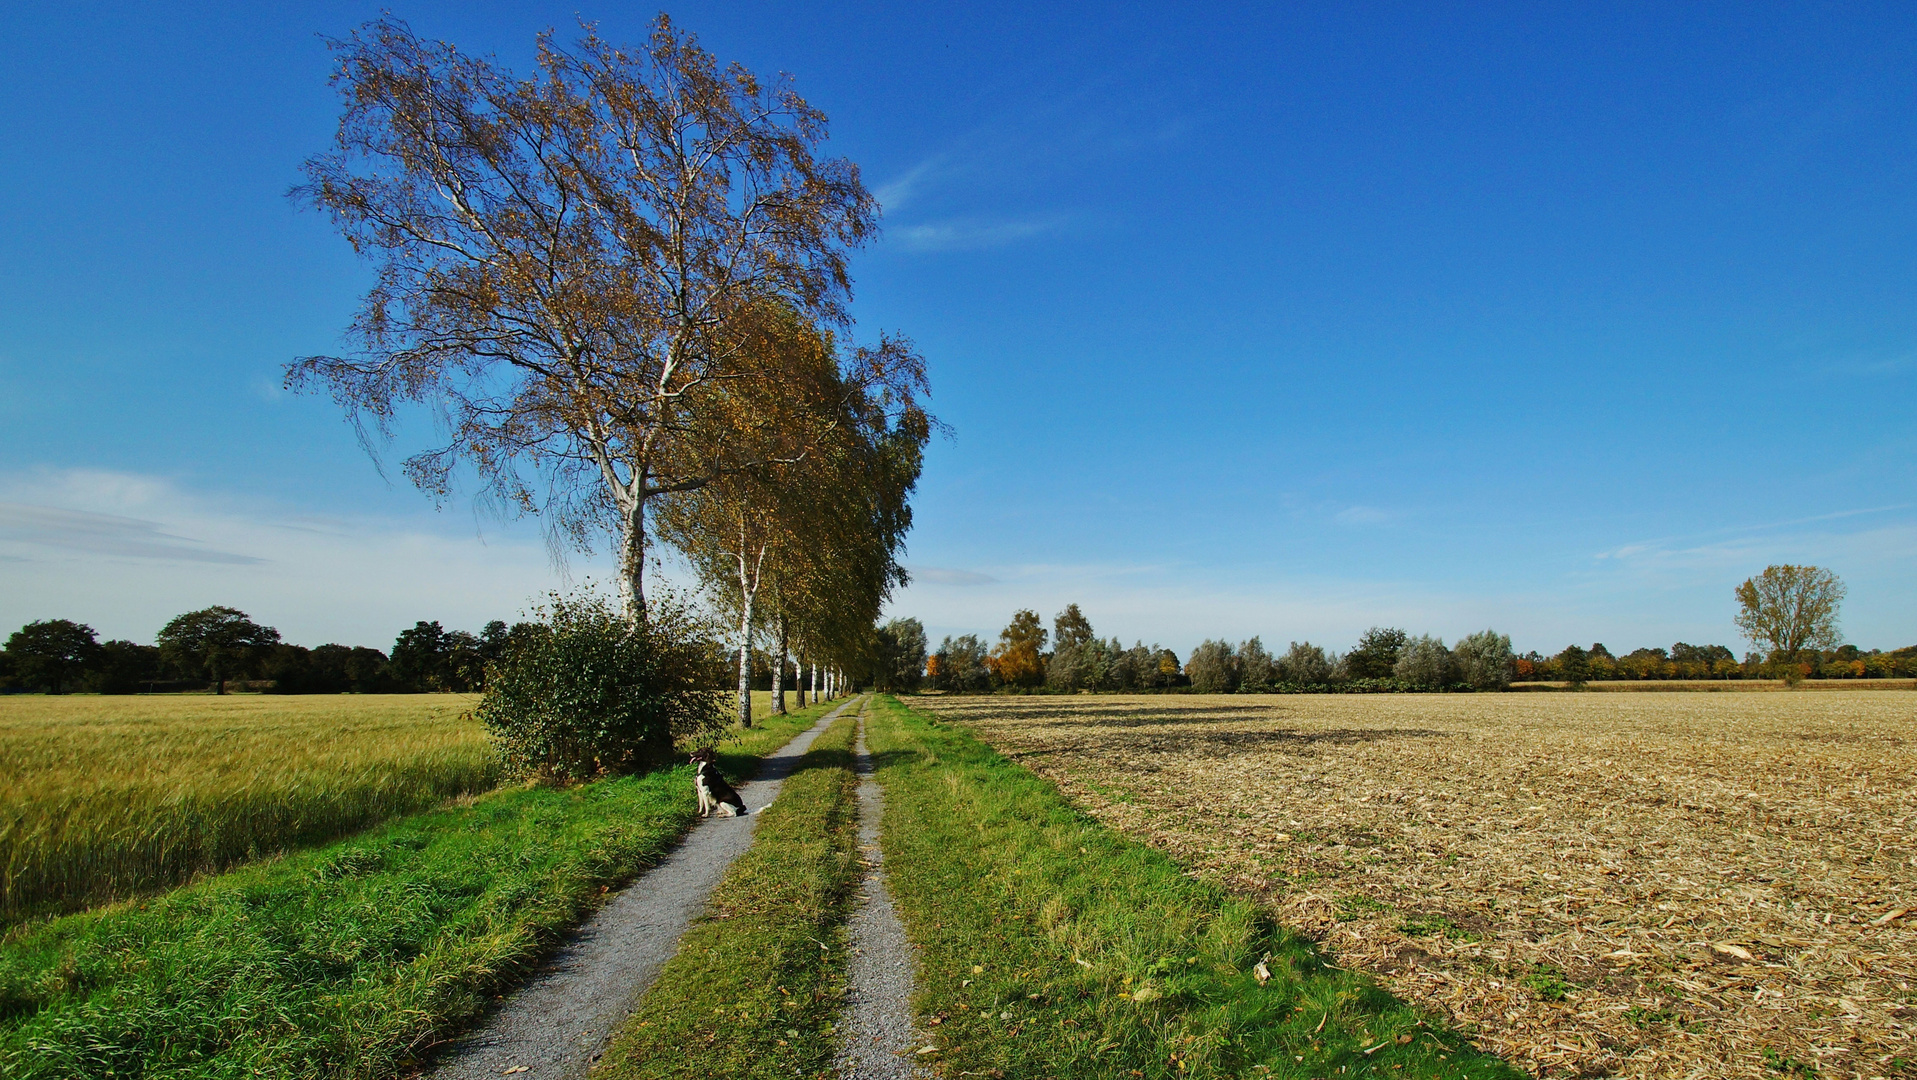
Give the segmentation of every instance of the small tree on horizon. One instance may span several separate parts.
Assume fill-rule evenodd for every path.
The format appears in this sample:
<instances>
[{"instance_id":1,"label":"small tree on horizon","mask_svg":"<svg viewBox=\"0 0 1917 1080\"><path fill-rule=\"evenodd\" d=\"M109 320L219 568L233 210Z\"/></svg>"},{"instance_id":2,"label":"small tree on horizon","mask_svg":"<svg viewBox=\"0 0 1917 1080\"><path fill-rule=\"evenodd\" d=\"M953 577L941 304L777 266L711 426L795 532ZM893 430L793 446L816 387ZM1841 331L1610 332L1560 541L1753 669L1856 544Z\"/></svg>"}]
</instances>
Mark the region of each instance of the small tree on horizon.
<instances>
[{"instance_id":1,"label":"small tree on horizon","mask_svg":"<svg viewBox=\"0 0 1917 1080\"><path fill-rule=\"evenodd\" d=\"M1043 682L1045 671L1043 652L1048 634L1036 613L1027 608L1015 613L1011 622L1001 633L999 643L985 660L1002 685L1035 686Z\"/></svg>"},{"instance_id":2,"label":"small tree on horizon","mask_svg":"<svg viewBox=\"0 0 1917 1080\"><path fill-rule=\"evenodd\" d=\"M1802 676L1798 665L1802 652L1811 649L1832 649L1841 644L1838 620L1839 607L1848 590L1832 571L1820 567L1779 564L1768 566L1762 574L1746 580L1734 592L1740 608L1734 622L1753 644L1767 648L1769 662L1783 665L1786 680L1795 684Z\"/></svg>"},{"instance_id":3,"label":"small tree on horizon","mask_svg":"<svg viewBox=\"0 0 1917 1080\"><path fill-rule=\"evenodd\" d=\"M1400 652L1409 638L1403 629L1374 627L1365 632L1357 646L1344 657L1344 666L1349 677L1356 679L1381 679L1393 676Z\"/></svg>"},{"instance_id":4,"label":"small tree on horizon","mask_svg":"<svg viewBox=\"0 0 1917 1080\"><path fill-rule=\"evenodd\" d=\"M281 641L277 629L256 624L243 612L231 607L215 606L174 617L156 636L162 657L185 673L201 673L215 684L216 694L224 695L227 680L246 670L262 651Z\"/></svg>"},{"instance_id":5,"label":"small tree on horizon","mask_svg":"<svg viewBox=\"0 0 1917 1080\"><path fill-rule=\"evenodd\" d=\"M6 651L22 677L43 683L50 694L64 694L70 680L94 666L103 655L96 633L90 626L63 619L33 621L12 634L6 643Z\"/></svg>"},{"instance_id":6,"label":"small tree on horizon","mask_svg":"<svg viewBox=\"0 0 1917 1080\"><path fill-rule=\"evenodd\" d=\"M1589 681L1591 672L1589 654L1580 646L1573 644L1565 648L1556 659L1559 676L1574 688L1580 688Z\"/></svg>"},{"instance_id":7,"label":"small tree on horizon","mask_svg":"<svg viewBox=\"0 0 1917 1080\"><path fill-rule=\"evenodd\" d=\"M1461 679L1477 690L1502 690L1508 688L1516 667L1509 637L1487 629L1461 639L1452 650Z\"/></svg>"},{"instance_id":8,"label":"small tree on horizon","mask_svg":"<svg viewBox=\"0 0 1917 1080\"><path fill-rule=\"evenodd\" d=\"M1457 681L1457 664L1454 656L1441 639L1423 635L1408 639L1400 651L1392 673L1399 679L1416 686L1432 689L1447 687Z\"/></svg>"},{"instance_id":9,"label":"small tree on horizon","mask_svg":"<svg viewBox=\"0 0 1917 1080\"><path fill-rule=\"evenodd\" d=\"M1204 694L1231 693L1237 690L1240 682L1240 673L1237 652L1229 641L1207 639L1194 648L1185 665L1193 692Z\"/></svg>"}]
</instances>

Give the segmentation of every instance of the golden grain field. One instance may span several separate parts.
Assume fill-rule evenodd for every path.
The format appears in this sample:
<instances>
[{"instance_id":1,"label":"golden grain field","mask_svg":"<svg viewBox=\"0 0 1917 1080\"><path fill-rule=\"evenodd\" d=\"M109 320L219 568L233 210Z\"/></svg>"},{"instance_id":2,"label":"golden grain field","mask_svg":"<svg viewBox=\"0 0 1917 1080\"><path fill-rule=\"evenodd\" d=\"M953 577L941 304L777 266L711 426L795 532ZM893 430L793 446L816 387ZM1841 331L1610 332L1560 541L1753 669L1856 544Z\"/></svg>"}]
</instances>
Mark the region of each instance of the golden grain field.
<instances>
[{"instance_id":1,"label":"golden grain field","mask_svg":"<svg viewBox=\"0 0 1917 1080\"><path fill-rule=\"evenodd\" d=\"M191 696L0 696L0 919L64 909L178 883L192 874L343 834L381 819L494 786L498 775L485 731L468 716L474 695Z\"/></svg>"},{"instance_id":2,"label":"golden grain field","mask_svg":"<svg viewBox=\"0 0 1917 1080\"><path fill-rule=\"evenodd\" d=\"M1044 776L1101 819L1266 902L1279 920L1321 939L1339 963L1375 971L1395 993L1449 1016L1487 1046L1540 1075L1654 1077L1911 1077L1917 1046L1917 692L1847 694L1580 694L1006 698L921 698L913 704L965 725Z\"/></svg>"}]
</instances>

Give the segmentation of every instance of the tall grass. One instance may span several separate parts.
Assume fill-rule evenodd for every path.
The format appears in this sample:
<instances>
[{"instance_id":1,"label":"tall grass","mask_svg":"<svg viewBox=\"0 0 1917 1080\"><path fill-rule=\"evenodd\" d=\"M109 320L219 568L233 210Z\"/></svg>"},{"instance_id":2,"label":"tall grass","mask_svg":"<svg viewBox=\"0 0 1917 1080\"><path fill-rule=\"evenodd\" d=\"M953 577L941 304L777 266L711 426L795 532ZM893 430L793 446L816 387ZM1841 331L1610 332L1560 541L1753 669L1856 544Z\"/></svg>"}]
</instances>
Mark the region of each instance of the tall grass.
<instances>
[{"instance_id":1,"label":"tall grass","mask_svg":"<svg viewBox=\"0 0 1917 1080\"><path fill-rule=\"evenodd\" d=\"M318 696L0 697L0 924L162 888L248 859L326 841L385 819L495 786L497 771L484 729L465 716L475 698L465 695Z\"/></svg>"}]
</instances>

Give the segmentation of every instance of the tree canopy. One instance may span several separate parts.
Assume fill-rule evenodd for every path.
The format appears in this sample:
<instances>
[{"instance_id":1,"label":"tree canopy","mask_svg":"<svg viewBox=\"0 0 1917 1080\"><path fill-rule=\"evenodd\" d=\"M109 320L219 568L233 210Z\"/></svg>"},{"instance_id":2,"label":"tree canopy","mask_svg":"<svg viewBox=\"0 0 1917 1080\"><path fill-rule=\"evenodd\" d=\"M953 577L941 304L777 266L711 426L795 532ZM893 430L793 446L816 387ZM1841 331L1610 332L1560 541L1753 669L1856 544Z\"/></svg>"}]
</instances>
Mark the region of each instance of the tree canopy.
<instances>
[{"instance_id":1,"label":"tree canopy","mask_svg":"<svg viewBox=\"0 0 1917 1080\"><path fill-rule=\"evenodd\" d=\"M1838 620L1839 608L1847 590L1835 573L1820 567L1783 564L1767 566L1763 573L1742 583L1734 592L1740 608L1735 623L1753 644L1767 649L1772 662L1796 663L1804 649L1833 649L1841 642Z\"/></svg>"},{"instance_id":2,"label":"tree canopy","mask_svg":"<svg viewBox=\"0 0 1917 1080\"><path fill-rule=\"evenodd\" d=\"M156 639L162 656L182 670L203 672L216 686L216 693L225 694L227 680L259 655L260 650L277 644L281 637L276 629L256 624L243 612L231 607L215 606L175 617L162 628Z\"/></svg>"},{"instance_id":3,"label":"tree canopy","mask_svg":"<svg viewBox=\"0 0 1917 1080\"><path fill-rule=\"evenodd\" d=\"M767 84L736 63L725 67L662 15L641 49L608 44L589 27L571 49L542 34L532 77L415 35L404 23L386 16L331 44L344 109L332 151L310 158L297 197L324 211L378 275L352 326L355 355L302 357L287 367L288 386L327 391L366 432L387 436L404 406L423 405L443 418L447 442L405 460L405 473L426 492L444 498L461 463L476 469L488 496L511 510L544 514L553 539L585 547L604 529L614 535L628 615L642 619L650 503L794 458L832 424L807 413L807 379L791 377L791 351L755 348L771 312L785 312L806 325L845 326L850 289L847 257L876 230L877 207L850 161L817 156L827 120L783 79ZM841 376L849 385L882 387L876 399L895 415L911 411L924 379L915 355L894 338L848 354Z\"/></svg>"},{"instance_id":4,"label":"tree canopy","mask_svg":"<svg viewBox=\"0 0 1917 1080\"><path fill-rule=\"evenodd\" d=\"M46 684L50 693L63 693L74 677L94 664L104 655L93 627L63 619L32 621L11 634L6 644L6 652L23 677Z\"/></svg>"}]
</instances>

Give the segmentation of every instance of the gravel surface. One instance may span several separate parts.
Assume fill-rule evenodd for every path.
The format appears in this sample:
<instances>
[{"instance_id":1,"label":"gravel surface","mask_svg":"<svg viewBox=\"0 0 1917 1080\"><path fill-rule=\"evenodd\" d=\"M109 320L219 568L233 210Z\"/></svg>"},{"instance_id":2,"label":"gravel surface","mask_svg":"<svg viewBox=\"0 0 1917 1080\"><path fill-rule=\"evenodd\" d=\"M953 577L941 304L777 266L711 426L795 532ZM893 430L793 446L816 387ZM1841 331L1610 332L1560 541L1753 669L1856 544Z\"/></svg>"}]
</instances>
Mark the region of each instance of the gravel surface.
<instances>
[{"instance_id":1,"label":"gravel surface","mask_svg":"<svg viewBox=\"0 0 1917 1080\"><path fill-rule=\"evenodd\" d=\"M814 740L851 702L845 703L763 762L755 779L739 789L750 813L743 818L710 818L699 821L667 856L607 903L556 952L527 984L507 998L482 1028L452 1044L429 1075L436 1080L473 1080L505 1076L534 1080L582 1077L603 1051L608 1039L675 950L684 930L705 908L707 898L734 858L751 846L759 811L772 802L782 782Z\"/></svg>"},{"instance_id":2,"label":"gravel surface","mask_svg":"<svg viewBox=\"0 0 1917 1080\"><path fill-rule=\"evenodd\" d=\"M870 778L872 767L865 745L863 716L856 745L857 771L865 777L859 786L861 852L866 866L861 903L848 922L851 953L844 1043L836 1064L842 1076L856 1080L907 1080L931 1075L916 1064L917 1051L930 1043L921 1041L913 1027L910 1003L915 979L912 952L887 891L879 842L884 789Z\"/></svg>"}]
</instances>

